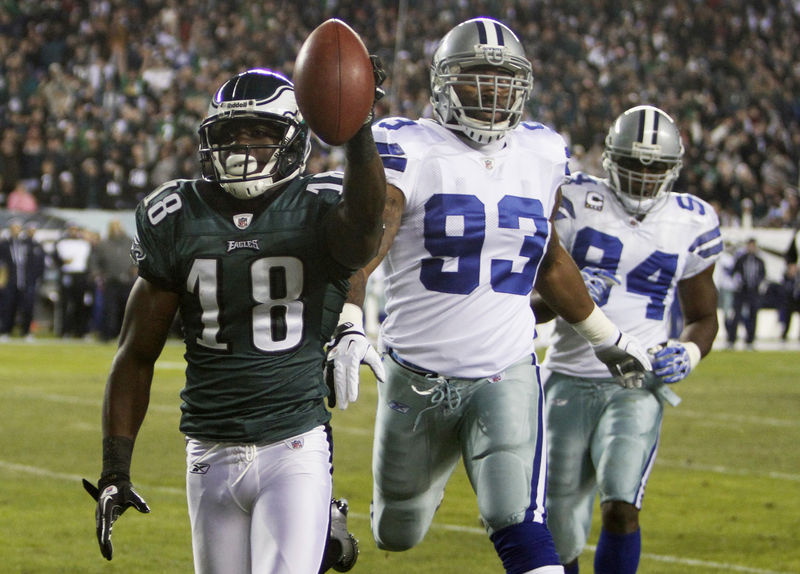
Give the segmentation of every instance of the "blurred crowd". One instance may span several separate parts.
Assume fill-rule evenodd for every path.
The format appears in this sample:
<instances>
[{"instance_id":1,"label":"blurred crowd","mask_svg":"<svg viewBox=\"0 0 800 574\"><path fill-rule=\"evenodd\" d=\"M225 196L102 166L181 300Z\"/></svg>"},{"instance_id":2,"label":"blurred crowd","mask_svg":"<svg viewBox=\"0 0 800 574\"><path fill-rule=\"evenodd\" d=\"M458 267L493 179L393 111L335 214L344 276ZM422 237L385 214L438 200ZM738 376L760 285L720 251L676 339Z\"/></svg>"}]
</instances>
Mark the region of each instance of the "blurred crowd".
<instances>
[{"instance_id":1,"label":"blurred crowd","mask_svg":"<svg viewBox=\"0 0 800 574\"><path fill-rule=\"evenodd\" d=\"M59 229L43 229L35 218L12 214L7 220L0 219L0 344L16 338L32 341L37 334L51 334L57 337L105 341L115 341L120 332L126 302L137 276L137 270L130 256L132 240L118 218L109 219L104 233L89 229L74 221L67 221ZM754 237L741 244L728 243L715 269L714 279L718 289L718 305L722 315L727 345L733 349L740 339L746 348L752 349L756 336L758 312L764 308L776 309L780 332L771 335L784 341L798 338L789 335L793 316L800 313L800 269L798 263L798 234L785 253L758 245ZM786 263L782 276L769 278L766 273L765 256L780 256ZM382 283L372 284L372 292L376 297L375 320L382 320ZM676 307L674 330L680 332L680 308ZM180 335L180 322L176 321L173 334Z\"/></svg>"},{"instance_id":2,"label":"blurred crowd","mask_svg":"<svg viewBox=\"0 0 800 574\"><path fill-rule=\"evenodd\" d=\"M136 268L130 256L132 238L126 234L119 219L110 219L105 235L87 229L74 221L66 222L64 230L56 236L44 240L36 220L13 217L0 226L0 343L9 341L12 336L32 341L37 333L48 332L63 338L96 338L101 341L113 341L119 335L126 302L137 275Z\"/></svg>"},{"instance_id":3,"label":"blurred crowd","mask_svg":"<svg viewBox=\"0 0 800 574\"><path fill-rule=\"evenodd\" d=\"M291 76L295 54L311 30L330 16L344 19L363 37L370 52L379 54L389 71L388 96L380 104L376 115L429 115L428 66L438 39L457 22L480 15L496 16L518 32L534 65L535 88L528 115L562 132L568 138L573 156L571 168L601 174L599 158L606 129L613 118L635 103L651 103L667 111L681 124L687 150L680 187L714 203L724 225L796 226L798 221L798 165L800 161L800 1L791 0L667 0L660 2L601 0L426 0L371 0L358 3L218 0L6 0L0 5L0 206L24 212L46 207L129 209L154 188L168 179L199 176L196 131L212 92L231 75L252 67L271 67ZM310 171L340 166L340 151L316 142Z\"/></svg>"}]
</instances>

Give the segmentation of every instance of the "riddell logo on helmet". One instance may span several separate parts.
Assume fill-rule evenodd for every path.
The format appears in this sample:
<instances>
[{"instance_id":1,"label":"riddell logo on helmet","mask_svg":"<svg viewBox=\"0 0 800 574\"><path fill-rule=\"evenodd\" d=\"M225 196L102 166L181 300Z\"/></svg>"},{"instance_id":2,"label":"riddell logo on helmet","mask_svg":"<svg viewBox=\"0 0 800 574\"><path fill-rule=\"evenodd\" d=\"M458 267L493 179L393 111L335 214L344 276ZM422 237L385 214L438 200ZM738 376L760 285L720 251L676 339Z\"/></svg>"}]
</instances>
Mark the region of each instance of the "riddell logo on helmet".
<instances>
[{"instance_id":1,"label":"riddell logo on helmet","mask_svg":"<svg viewBox=\"0 0 800 574\"><path fill-rule=\"evenodd\" d=\"M226 110L242 108L247 108L252 106L255 104L254 100L250 100L246 101L242 101L222 102L220 107Z\"/></svg>"}]
</instances>

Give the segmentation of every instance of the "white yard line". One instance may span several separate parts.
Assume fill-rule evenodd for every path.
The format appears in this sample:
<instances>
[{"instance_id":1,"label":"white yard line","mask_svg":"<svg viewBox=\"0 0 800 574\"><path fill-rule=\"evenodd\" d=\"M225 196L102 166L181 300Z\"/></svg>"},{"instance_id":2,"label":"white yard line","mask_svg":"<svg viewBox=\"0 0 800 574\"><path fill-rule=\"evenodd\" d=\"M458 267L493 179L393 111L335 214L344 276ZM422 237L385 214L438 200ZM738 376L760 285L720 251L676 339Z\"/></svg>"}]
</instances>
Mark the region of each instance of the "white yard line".
<instances>
[{"instance_id":1,"label":"white yard line","mask_svg":"<svg viewBox=\"0 0 800 574\"><path fill-rule=\"evenodd\" d=\"M640 557L660 562L716 569L728 572L738 572L750 574L798 574L793 572L768 570L739 565L731 564L665 555L661 555L649 553L643 553ZM482 528L438 523L434 522L430 527L437 529L486 536L486 531ZM347 516L365 520L369 520L369 514L355 513L351 511ZM586 545L584 552L594 553L597 547L593 545Z\"/></svg>"},{"instance_id":2,"label":"white yard line","mask_svg":"<svg viewBox=\"0 0 800 574\"><path fill-rule=\"evenodd\" d=\"M728 475L745 476L793 481L800 482L800 475L795 474L764 470L757 471L737 468L732 468L720 465L711 465L695 463L695 462L690 463L667 459L658 458L656 462L656 466L662 466L672 468L678 468L686 470L693 470L723 474Z\"/></svg>"},{"instance_id":3,"label":"white yard line","mask_svg":"<svg viewBox=\"0 0 800 574\"><path fill-rule=\"evenodd\" d=\"M83 477L79 475L58 472L47 469L0 460L0 469L11 471L21 474L26 474L46 478L62 480L69 482L81 483ZM171 494L178 494L183 495L186 491L182 488L137 484L139 491L151 490ZM86 477L91 480L94 477Z\"/></svg>"},{"instance_id":4,"label":"white yard line","mask_svg":"<svg viewBox=\"0 0 800 574\"><path fill-rule=\"evenodd\" d=\"M59 403L96 407L99 409L102 405L102 398L93 399L56 393L44 393L32 390L21 386L10 389L5 392L0 392L0 396L30 398ZM179 406L177 403L172 406L155 404L151 403L147 411L165 413L174 413L179 412Z\"/></svg>"},{"instance_id":5,"label":"white yard line","mask_svg":"<svg viewBox=\"0 0 800 574\"><path fill-rule=\"evenodd\" d=\"M731 475L748 476L800 482L800 474L796 474L765 470L750 470L738 468L732 468L720 465L709 465L659 458L656 463L660 466L717 473ZM0 391L0 395L34 398L53 402L100 408L102 403L101 399L91 399L69 395L53 393L42 393L20 386L15 387L4 393ZM353 426L337 425L334 420L333 427L334 434L339 433L368 437L372 435L372 430ZM759 417L749 417L750 422L760 422L766 425L777 426L796 426L800 423L779 419L770 419ZM152 412L171 414L179 412L179 408L177 404L173 406L151 403L148 410ZM713 418L728 421L728 415L696 413L698 417Z\"/></svg>"},{"instance_id":6,"label":"white yard line","mask_svg":"<svg viewBox=\"0 0 800 574\"><path fill-rule=\"evenodd\" d=\"M770 417L765 417L749 415L720 413L713 413L701 411L695 411L679 408L677 409L670 409L666 416L673 417L682 417L702 420L707 421L711 424L715 422L722 422L741 426L742 423L757 424L768 426L790 428L800 428L800 419L786 419Z\"/></svg>"},{"instance_id":7,"label":"white yard line","mask_svg":"<svg viewBox=\"0 0 800 574\"><path fill-rule=\"evenodd\" d=\"M642 558L668 563L722 570L728 572L737 572L747 574L799 574L794 572L768 570L739 565L693 559L676 556L642 553ZM0 468L12 472L80 483L82 477L78 475L58 472L38 467L18 464L7 461L0 460ZM433 522L432 528L462 533L486 536L486 532L483 528ZM183 496L186 492L181 488L137 484L141 493L148 490ZM350 512L348 516L362 520L369 520L369 514ZM588 544L585 548L585 552L594 552L596 547Z\"/></svg>"}]
</instances>

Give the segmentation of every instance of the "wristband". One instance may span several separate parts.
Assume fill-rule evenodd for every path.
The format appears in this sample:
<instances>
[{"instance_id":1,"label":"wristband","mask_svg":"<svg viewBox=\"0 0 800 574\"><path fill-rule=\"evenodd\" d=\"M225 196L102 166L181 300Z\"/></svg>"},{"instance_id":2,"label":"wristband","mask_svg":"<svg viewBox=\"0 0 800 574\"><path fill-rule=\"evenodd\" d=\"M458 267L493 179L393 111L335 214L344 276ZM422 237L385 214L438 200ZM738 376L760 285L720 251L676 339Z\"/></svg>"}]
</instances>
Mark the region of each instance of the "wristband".
<instances>
[{"instance_id":1,"label":"wristband","mask_svg":"<svg viewBox=\"0 0 800 574\"><path fill-rule=\"evenodd\" d=\"M571 324L572 328L589 342L593 347L605 342L620 331L616 326L603 312L595 303L593 310L584 320Z\"/></svg>"},{"instance_id":2,"label":"wristband","mask_svg":"<svg viewBox=\"0 0 800 574\"><path fill-rule=\"evenodd\" d=\"M364 332L363 319L363 313L360 307L352 303L345 303L341 312L338 323L340 325L347 323L351 324L353 328L363 333Z\"/></svg>"},{"instance_id":3,"label":"wristband","mask_svg":"<svg viewBox=\"0 0 800 574\"><path fill-rule=\"evenodd\" d=\"M690 341L683 341L679 343L681 343L685 348L689 357L690 367L693 371L701 359L701 352L698 346L694 342Z\"/></svg>"},{"instance_id":4,"label":"wristband","mask_svg":"<svg viewBox=\"0 0 800 574\"><path fill-rule=\"evenodd\" d=\"M109 436L103 438L103 468L101 476L107 476L114 475L128 477L130 476L130 468L134 443L132 439L120 436Z\"/></svg>"}]
</instances>

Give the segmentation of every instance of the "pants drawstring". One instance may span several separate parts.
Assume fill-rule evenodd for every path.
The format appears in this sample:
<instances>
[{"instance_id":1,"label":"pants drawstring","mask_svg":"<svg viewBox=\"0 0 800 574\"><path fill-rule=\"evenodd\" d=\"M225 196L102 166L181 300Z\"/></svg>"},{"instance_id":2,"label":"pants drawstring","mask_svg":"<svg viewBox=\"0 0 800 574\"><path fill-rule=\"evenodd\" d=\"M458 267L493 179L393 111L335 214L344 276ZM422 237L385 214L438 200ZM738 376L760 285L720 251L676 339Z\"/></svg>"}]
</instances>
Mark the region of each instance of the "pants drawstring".
<instances>
[{"instance_id":1,"label":"pants drawstring","mask_svg":"<svg viewBox=\"0 0 800 574\"><path fill-rule=\"evenodd\" d=\"M444 412L455 410L461 405L462 399L459 389L453 386L447 378L440 376L434 379L436 384L431 389L425 390L420 390L415 385L411 385L414 392L422 396L430 396L430 406L420 411L415 420L412 431L416 430L423 414L436 408L442 406Z\"/></svg>"}]
</instances>

